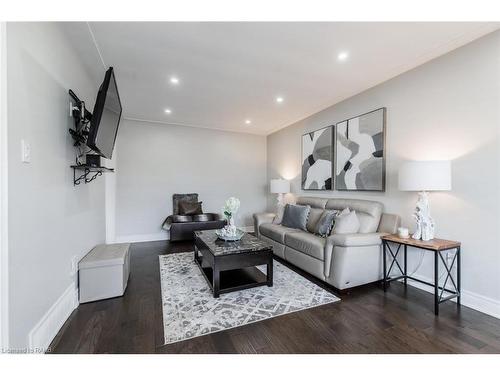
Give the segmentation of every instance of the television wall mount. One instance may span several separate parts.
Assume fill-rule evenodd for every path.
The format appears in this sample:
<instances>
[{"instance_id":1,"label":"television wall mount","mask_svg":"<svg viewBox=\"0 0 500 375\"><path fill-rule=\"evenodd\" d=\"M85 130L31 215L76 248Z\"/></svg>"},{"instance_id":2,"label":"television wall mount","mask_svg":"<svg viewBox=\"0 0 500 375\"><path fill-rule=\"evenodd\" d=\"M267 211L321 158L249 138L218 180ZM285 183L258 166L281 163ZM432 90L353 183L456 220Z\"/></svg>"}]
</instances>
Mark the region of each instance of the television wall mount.
<instances>
[{"instance_id":1,"label":"television wall mount","mask_svg":"<svg viewBox=\"0 0 500 375\"><path fill-rule=\"evenodd\" d=\"M74 129L68 129L74 141L74 146L77 147L82 145L86 145L87 138L89 133L88 130L89 124L92 118L92 113L88 111L85 107L85 102L79 99L75 93L70 89L69 91L69 95L73 101L72 103L70 100L70 115L74 120Z\"/></svg>"},{"instance_id":2,"label":"television wall mount","mask_svg":"<svg viewBox=\"0 0 500 375\"><path fill-rule=\"evenodd\" d=\"M70 128L69 131L74 141L74 146L76 149L75 165L70 166L73 170L73 181L75 186L79 185L83 182L86 184L91 182L104 173L109 172L114 172L114 169L100 166L88 165L81 161L88 154L92 154L95 152L89 148L86 143L89 133L89 125L93 114L86 109L84 101L80 100L74 92L70 89L68 93L72 100L70 100L70 116L74 118L74 129Z\"/></svg>"}]
</instances>

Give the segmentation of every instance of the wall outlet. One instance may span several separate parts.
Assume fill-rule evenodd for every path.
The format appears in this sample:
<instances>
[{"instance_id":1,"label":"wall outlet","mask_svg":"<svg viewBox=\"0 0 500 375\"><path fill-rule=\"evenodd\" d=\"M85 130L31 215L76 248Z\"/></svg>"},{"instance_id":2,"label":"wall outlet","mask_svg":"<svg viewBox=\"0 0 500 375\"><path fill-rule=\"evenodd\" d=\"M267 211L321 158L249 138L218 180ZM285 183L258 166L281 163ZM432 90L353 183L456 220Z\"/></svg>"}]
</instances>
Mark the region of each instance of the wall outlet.
<instances>
[{"instance_id":1,"label":"wall outlet","mask_svg":"<svg viewBox=\"0 0 500 375\"><path fill-rule=\"evenodd\" d=\"M21 141L21 159L23 163L30 163L31 161L31 147L30 143L23 139Z\"/></svg>"}]
</instances>

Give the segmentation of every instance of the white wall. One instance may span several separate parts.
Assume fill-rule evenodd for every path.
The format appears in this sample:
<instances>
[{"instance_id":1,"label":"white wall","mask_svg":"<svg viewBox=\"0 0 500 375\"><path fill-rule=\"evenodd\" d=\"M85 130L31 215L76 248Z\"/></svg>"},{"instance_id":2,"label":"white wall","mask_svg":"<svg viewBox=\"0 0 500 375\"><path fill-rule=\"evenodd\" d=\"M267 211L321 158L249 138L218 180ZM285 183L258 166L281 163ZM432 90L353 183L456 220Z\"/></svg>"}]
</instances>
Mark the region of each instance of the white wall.
<instances>
[{"instance_id":1,"label":"white wall","mask_svg":"<svg viewBox=\"0 0 500 375\"><path fill-rule=\"evenodd\" d=\"M4 348L8 347L8 250L8 228L7 224L8 214L8 207L7 182L8 180L7 167L7 87L6 83L7 79L6 38L6 22L0 22L0 347Z\"/></svg>"},{"instance_id":2,"label":"white wall","mask_svg":"<svg viewBox=\"0 0 500 375\"><path fill-rule=\"evenodd\" d=\"M268 136L268 178L284 177L292 180L293 194L333 197L348 197L378 200L384 203L387 211L401 215L405 226L413 227L411 214L417 197L416 193L397 191L397 170L403 160L452 159L452 192L431 194L432 213L437 224L437 236L463 241L463 303L500 317L500 170L499 166L500 156L500 32L495 32L450 53L324 110ZM302 134L383 106L387 107L386 153L387 157L387 189L386 193L326 192L321 193L300 191L300 143ZM427 254L423 266L416 272L420 276L430 278L432 274L431 254ZM420 255L419 251L412 251L409 267L410 272L414 269ZM273 207L275 197L268 194L268 209Z\"/></svg>"},{"instance_id":3,"label":"white wall","mask_svg":"<svg viewBox=\"0 0 500 375\"><path fill-rule=\"evenodd\" d=\"M162 221L172 213L172 194L197 192L202 203L204 212L220 212L225 200L231 196L237 196L241 201L241 207L236 219L238 227L252 225L251 215L256 212L266 210L266 138L262 136L197 128L124 120L120 126L117 142L118 150L116 164L116 235L118 241L149 240L165 238L166 234L161 228Z\"/></svg>"},{"instance_id":4,"label":"white wall","mask_svg":"<svg viewBox=\"0 0 500 375\"><path fill-rule=\"evenodd\" d=\"M99 82L92 82L83 68L76 53L66 38L60 26L54 23L9 23L7 27L8 75L8 174L9 222L10 348L27 348L29 332L35 335L34 345L47 340L57 326L53 326L46 314L56 301L61 301L74 286L74 277L71 273L71 261L73 257L80 257L105 239L104 182L102 177L87 185L73 186L73 173L69 166L74 163L74 149L68 130L72 125L69 115L68 89L71 88L92 108ZM21 138L31 143L32 160L30 164L21 164ZM49 311L67 315L67 310L51 310Z\"/></svg>"}]
</instances>

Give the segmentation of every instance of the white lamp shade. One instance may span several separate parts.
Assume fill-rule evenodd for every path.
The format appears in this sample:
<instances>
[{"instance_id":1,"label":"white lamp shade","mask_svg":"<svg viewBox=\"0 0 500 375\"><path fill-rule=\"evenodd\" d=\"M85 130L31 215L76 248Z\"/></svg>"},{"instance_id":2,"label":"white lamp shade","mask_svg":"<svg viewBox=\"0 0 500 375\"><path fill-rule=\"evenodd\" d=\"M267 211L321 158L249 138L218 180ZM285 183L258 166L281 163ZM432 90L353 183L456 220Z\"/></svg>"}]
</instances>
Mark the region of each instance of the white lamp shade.
<instances>
[{"instance_id":1,"label":"white lamp shade","mask_svg":"<svg viewBox=\"0 0 500 375\"><path fill-rule=\"evenodd\" d=\"M451 161L412 161L410 162L406 162L400 167L398 179L399 190L406 191L444 191L451 190Z\"/></svg>"},{"instance_id":2,"label":"white lamp shade","mask_svg":"<svg viewBox=\"0 0 500 375\"><path fill-rule=\"evenodd\" d=\"M270 192L273 193L289 193L290 191L290 183L288 180L282 179L272 179L270 182Z\"/></svg>"}]
</instances>

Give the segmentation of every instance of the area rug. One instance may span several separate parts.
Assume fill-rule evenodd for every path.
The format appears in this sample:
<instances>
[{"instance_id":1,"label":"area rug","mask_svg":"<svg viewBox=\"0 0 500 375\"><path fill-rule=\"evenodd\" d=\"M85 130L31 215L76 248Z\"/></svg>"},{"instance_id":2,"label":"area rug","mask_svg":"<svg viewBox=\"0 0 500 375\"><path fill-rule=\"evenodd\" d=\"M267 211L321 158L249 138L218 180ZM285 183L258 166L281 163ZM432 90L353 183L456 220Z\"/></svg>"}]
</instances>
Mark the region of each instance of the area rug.
<instances>
[{"instance_id":1,"label":"area rug","mask_svg":"<svg viewBox=\"0 0 500 375\"><path fill-rule=\"evenodd\" d=\"M264 286L223 294L218 298L214 298L209 287L200 270L194 261L194 254L190 252L159 256L165 344L168 344L240 326L270 318L330 303L339 301L339 298L276 261L273 270L273 287ZM265 274L265 266L262 269Z\"/></svg>"}]
</instances>

